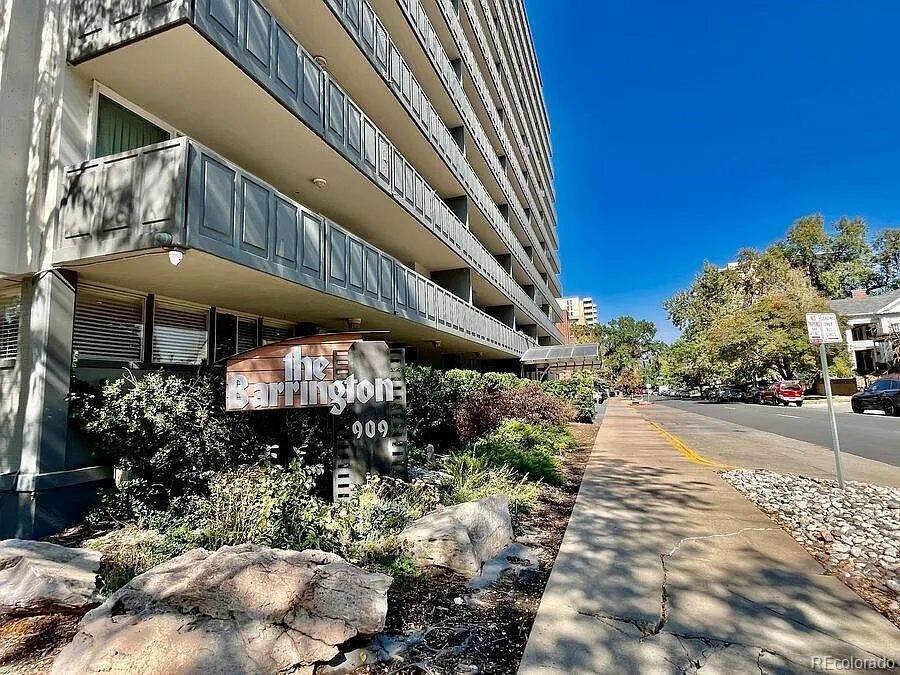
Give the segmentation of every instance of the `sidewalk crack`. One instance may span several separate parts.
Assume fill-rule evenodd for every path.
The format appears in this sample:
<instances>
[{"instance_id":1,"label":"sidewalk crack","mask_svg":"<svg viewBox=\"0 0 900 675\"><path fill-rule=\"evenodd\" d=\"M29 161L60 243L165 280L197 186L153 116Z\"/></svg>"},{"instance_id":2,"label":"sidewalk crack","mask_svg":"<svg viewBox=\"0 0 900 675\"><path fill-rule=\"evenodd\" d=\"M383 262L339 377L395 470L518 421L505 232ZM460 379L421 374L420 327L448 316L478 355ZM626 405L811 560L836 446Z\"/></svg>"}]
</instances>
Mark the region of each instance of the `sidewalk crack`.
<instances>
[{"instance_id":1,"label":"sidewalk crack","mask_svg":"<svg viewBox=\"0 0 900 675\"><path fill-rule=\"evenodd\" d=\"M745 527L733 532L699 536L683 537L668 553L660 554L668 557L672 557L684 545L691 542L705 540L720 538L726 538L736 536L748 532L756 532L781 531L780 528L768 527Z\"/></svg>"}]
</instances>

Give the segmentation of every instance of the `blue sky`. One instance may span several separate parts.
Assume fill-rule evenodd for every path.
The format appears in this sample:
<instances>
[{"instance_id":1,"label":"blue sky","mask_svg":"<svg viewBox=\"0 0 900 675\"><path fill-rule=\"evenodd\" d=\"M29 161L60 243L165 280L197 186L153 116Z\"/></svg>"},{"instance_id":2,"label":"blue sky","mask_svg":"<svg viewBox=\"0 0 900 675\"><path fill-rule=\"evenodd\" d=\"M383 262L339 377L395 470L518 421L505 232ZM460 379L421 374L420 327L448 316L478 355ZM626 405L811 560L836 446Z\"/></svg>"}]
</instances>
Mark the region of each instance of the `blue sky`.
<instances>
[{"instance_id":1,"label":"blue sky","mask_svg":"<svg viewBox=\"0 0 900 675\"><path fill-rule=\"evenodd\" d=\"M875 228L900 225L900 54L896 48L900 1L819 1L525 0L539 55L552 128L564 290L567 295L592 295L598 302L601 321L626 313L656 321L662 338L672 340L678 332L667 323L661 301L688 285L705 260L725 264L741 246L764 246L781 236L797 216L819 211L832 220L843 214L862 215Z\"/></svg>"}]
</instances>

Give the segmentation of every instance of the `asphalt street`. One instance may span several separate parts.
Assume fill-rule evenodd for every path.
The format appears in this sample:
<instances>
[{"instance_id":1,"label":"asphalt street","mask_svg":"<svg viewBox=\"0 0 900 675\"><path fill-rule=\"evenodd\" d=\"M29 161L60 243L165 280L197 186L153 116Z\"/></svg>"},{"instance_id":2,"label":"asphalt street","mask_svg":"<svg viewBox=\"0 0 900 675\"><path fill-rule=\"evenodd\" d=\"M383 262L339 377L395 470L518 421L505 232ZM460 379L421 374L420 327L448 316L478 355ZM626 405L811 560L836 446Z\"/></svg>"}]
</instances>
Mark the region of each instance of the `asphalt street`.
<instances>
[{"instance_id":1,"label":"asphalt street","mask_svg":"<svg viewBox=\"0 0 900 675\"><path fill-rule=\"evenodd\" d=\"M740 403L718 403L705 401L658 399L654 404L669 406L759 430L831 448L831 439L826 406L782 407ZM842 451L900 467L900 417L886 417L878 413L856 414L851 412L837 411L836 416Z\"/></svg>"}]
</instances>

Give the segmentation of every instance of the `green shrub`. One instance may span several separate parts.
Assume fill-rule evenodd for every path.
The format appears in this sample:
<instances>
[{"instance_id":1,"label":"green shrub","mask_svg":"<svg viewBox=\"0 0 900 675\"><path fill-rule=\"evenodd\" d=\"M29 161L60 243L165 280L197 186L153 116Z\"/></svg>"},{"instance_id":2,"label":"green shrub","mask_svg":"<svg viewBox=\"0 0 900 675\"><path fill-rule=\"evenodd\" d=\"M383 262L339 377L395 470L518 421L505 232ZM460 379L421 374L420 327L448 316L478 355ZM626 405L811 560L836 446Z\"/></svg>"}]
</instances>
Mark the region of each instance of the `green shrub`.
<instances>
[{"instance_id":1,"label":"green shrub","mask_svg":"<svg viewBox=\"0 0 900 675\"><path fill-rule=\"evenodd\" d=\"M567 420L566 415L558 400L546 393L538 385L531 384L510 390L492 391L484 387L474 391L466 398L459 401L453 410L457 436L465 443L470 443L499 427L506 420L514 419L534 424L561 425Z\"/></svg>"},{"instance_id":2,"label":"green shrub","mask_svg":"<svg viewBox=\"0 0 900 675\"><path fill-rule=\"evenodd\" d=\"M256 461L266 450L264 440L247 422L246 416L224 413L224 383L221 376L212 374L190 377L154 372L136 380L130 376L105 384L100 395L87 393L76 404L83 427L116 468L125 470L128 477L117 497L108 495L104 504L116 518L140 517L151 511L166 509L172 499L183 495L204 493L209 479L215 471Z\"/></svg>"},{"instance_id":3,"label":"green shrub","mask_svg":"<svg viewBox=\"0 0 900 675\"><path fill-rule=\"evenodd\" d=\"M539 424L530 424L516 420L507 420L496 430L474 444L474 453L493 466L508 466L527 477L538 478L558 483L562 480L559 457L565 450L574 447L575 440L565 427Z\"/></svg>"},{"instance_id":4,"label":"green shrub","mask_svg":"<svg viewBox=\"0 0 900 675\"><path fill-rule=\"evenodd\" d=\"M543 390L557 398L571 402L575 407L575 417L571 421L588 423L593 420L595 410L593 377L589 371L576 371L570 379L550 380L541 383Z\"/></svg>"},{"instance_id":5,"label":"green shrub","mask_svg":"<svg viewBox=\"0 0 900 675\"><path fill-rule=\"evenodd\" d=\"M411 445L422 448L429 443L446 450L458 445L452 411L452 405L457 399L457 389L444 373L429 367L415 366L407 366L404 371L407 393L407 418L408 440Z\"/></svg>"},{"instance_id":6,"label":"green shrub","mask_svg":"<svg viewBox=\"0 0 900 675\"><path fill-rule=\"evenodd\" d=\"M445 504L455 504L480 499L495 494L505 494L509 501L511 512L526 512L535 506L540 493L540 485L520 476L509 466L490 466L484 458L478 457L470 452L460 452L444 458L440 464L440 469L449 475Z\"/></svg>"}]
</instances>

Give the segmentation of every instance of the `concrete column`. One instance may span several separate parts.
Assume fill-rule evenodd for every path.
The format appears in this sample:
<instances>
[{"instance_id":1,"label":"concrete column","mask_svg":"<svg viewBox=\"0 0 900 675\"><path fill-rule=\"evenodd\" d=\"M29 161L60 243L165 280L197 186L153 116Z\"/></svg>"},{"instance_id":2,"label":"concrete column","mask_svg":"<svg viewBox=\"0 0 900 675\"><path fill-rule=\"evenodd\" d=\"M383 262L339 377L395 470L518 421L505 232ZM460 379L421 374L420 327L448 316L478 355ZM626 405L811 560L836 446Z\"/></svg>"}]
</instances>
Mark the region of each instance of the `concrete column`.
<instances>
[{"instance_id":1,"label":"concrete column","mask_svg":"<svg viewBox=\"0 0 900 675\"><path fill-rule=\"evenodd\" d=\"M39 273L23 283L19 348L12 391L19 403L12 426L22 431L17 471L0 475L0 537L39 538L75 523L94 499L97 487L109 483L112 474L110 467L90 466L90 458L69 435L68 398L71 381L73 328L77 278L74 273L54 269Z\"/></svg>"},{"instance_id":2,"label":"concrete column","mask_svg":"<svg viewBox=\"0 0 900 675\"><path fill-rule=\"evenodd\" d=\"M27 333L23 332L20 344L20 358L25 369L22 380L23 387L20 396L23 400L24 418L20 473L40 473L60 471L66 469L66 454L68 423L68 398L71 378L73 326L77 277L74 273L60 270L50 270L34 276L23 289L27 297Z\"/></svg>"},{"instance_id":3,"label":"concrete column","mask_svg":"<svg viewBox=\"0 0 900 675\"><path fill-rule=\"evenodd\" d=\"M530 261L534 262L534 252L532 247L530 246L523 246L524 251L526 255Z\"/></svg>"},{"instance_id":4,"label":"concrete column","mask_svg":"<svg viewBox=\"0 0 900 675\"><path fill-rule=\"evenodd\" d=\"M468 303L472 303L473 299L472 282L472 271L470 267L461 268L437 271L431 272L431 280L438 285L454 294Z\"/></svg>"},{"instance_id":5,"label":"concrete column","mask_svg":"<svg viewBox=\"0 0 900 675\"><path fill-rule=\"evenodd\" d=\"M485 308L484 311L491 316L497 319L514 330L516 328L515 309L514 305L501 305L499 306L490 306Z\"/></svg>"}]
</instances>

